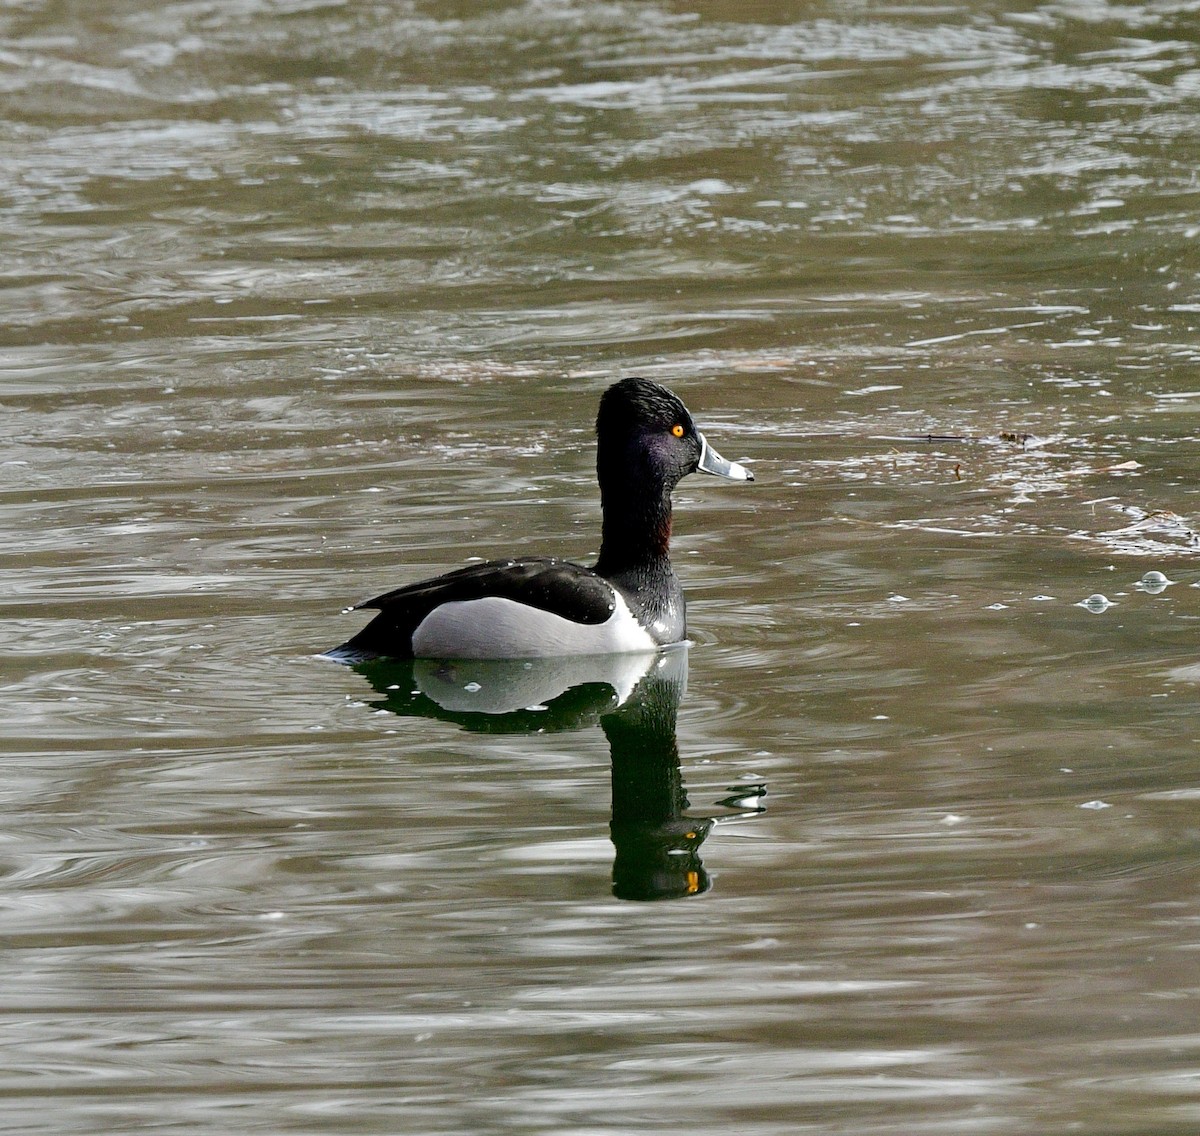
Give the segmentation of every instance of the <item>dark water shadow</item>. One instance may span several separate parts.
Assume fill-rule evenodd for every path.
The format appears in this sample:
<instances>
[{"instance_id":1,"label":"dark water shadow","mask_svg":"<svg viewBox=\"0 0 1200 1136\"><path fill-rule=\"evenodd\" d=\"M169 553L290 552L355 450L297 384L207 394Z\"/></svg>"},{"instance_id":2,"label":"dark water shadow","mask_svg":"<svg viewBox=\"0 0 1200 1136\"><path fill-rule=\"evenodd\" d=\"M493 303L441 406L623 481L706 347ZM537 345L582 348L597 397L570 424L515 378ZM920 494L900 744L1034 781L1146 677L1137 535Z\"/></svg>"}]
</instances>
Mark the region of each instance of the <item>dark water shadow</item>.
<instances>
[{"instance_id":1,"label":"dark water shadow","mask_svg":"<svg viewBox=\"0 0 1200 1136\"><path fill-rule=\"evenodd\" d=\"M612 765L612 805L610 833L614 848L613 895L626 900L678 899L709 891L712 880L701 859L701 847L717 821L763 813L764 783L728 786L723 797L707 809L692 809L683 781L676 734L677 712L687 684L688 649L681 646L656 653L543 660L485 661L377 660L356 665L381 697L369 705L403 716L437 718L476 732L513 734L575 731L599 725L608 740Z\"/></svg>"}]
</instances>

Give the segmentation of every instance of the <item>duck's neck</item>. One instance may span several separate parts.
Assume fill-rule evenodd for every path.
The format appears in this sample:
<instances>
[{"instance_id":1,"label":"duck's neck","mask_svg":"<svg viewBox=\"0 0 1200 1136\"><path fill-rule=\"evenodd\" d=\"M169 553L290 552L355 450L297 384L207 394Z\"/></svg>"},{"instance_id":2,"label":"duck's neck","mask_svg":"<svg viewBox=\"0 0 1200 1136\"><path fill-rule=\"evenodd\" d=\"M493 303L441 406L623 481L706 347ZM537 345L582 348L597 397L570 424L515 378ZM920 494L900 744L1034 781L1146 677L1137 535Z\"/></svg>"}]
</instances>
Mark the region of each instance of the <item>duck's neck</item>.
<instances>
[{"instance_id":1,"label":"duck's neck","mask_svg":"<svg viewBox=\"0 0 1200 1136\"><path fill-rule=\"evenodd\" d=\"M678 642L686 636L685 604L681 589L670 562L671 508L670 487L648 493L644 485L636 492L614 493L602 491L603 522L601 551L594 570L619 589L634 616L655 642L662 644Z\"/></svg>"},{"instance_id":2,"label":"duck's neck","mask_svg":"<svg viewBox=\"0 0 1200 1136\"><path fill-rule=\"evenodd\" d=\"M602 536L600 555L594 570L609 579L638 578L645 580L660 576L670 577L671 573L669 554L672 513L670 490L664 487L660 492L648 495L637 493L622 494L602 493Z\"/></svg>"}]
</instances>

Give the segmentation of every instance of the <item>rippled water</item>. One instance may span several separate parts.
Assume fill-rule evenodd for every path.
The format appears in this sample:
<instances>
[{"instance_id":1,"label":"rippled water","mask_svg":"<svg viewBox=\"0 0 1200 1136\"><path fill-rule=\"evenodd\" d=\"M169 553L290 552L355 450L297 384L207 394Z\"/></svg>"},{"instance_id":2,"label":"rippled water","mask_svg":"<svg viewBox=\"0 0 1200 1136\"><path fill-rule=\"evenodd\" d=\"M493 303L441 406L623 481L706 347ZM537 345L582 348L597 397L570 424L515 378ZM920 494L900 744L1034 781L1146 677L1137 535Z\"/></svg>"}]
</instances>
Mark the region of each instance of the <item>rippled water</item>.
<instances>
[{"instance_id":1,"label":"rippled water","mask_svg":"<svg viewBox=\"0 0 1200 1136\"><path fill-rule=\"evenodd\" d=\"M6 1132L554 1132L1195 1134L1200 1122L1197 691L1200 144L1200 23L1194 5L649 3L24 2L0 11L0 400L10 424L3 460L3 1013ZM695 644L638 672L555 675L354 670L314 657L360 625L344 605L483 553L550 552L586 559L598 543L590 425L600 390L631 372L670 382L724 455L753 464L754 486L685 481L678 496L676 548Z\"/></svg>"}]
</instances>

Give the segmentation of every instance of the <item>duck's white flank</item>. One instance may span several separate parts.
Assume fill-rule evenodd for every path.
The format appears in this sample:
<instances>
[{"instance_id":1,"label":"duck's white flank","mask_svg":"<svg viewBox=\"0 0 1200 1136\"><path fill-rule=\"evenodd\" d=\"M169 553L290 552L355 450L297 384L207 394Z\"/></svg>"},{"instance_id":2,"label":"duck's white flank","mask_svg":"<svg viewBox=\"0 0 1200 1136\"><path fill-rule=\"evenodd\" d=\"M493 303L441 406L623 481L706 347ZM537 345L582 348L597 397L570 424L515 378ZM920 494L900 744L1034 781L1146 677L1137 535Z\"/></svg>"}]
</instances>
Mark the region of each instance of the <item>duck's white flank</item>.
<instances>
[{"instance_id":1,"label":"duck's white flank","mask_svg":"<svg viewBox=\"0 0 1200 1136\"><path fill-rule=\"evenodd\" d=\"M501 597L490 597L445 603L432 611L418 626L413 635L413 652L417 657L479 659L549 657L579 654L611 654L654 650L658 645L638 622L619 593L614 593L615 608L608 620L600 624L581 624L532 606Z\"/></svg>"}]
</instances>

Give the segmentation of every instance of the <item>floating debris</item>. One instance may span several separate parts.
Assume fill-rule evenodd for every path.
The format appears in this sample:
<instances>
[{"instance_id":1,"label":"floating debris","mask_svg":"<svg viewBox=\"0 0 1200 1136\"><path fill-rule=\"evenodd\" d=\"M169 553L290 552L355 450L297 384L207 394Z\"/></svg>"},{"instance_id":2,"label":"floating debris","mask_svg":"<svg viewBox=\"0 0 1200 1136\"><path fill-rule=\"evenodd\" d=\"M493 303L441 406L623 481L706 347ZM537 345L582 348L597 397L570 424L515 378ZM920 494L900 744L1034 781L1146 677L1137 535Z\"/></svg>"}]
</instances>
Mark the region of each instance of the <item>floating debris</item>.
<instances>
[{"instance_id":1,"label":"floating debris","mask_svg":"<svg viewBox=\"0 0 1200 1136\"><path fill-rule=\"evenodd\" d=\"M1181 546L1192 551L1200 549L1200 539L1188 519L1168 510L1147 511L1135 506L1116 506L1118 511L1135 518L1133 522L1121 529L1099 532L1094 535L1103 542L1126 553L1146 555L1178 552Z\"/></svg>"}]
</instances>

